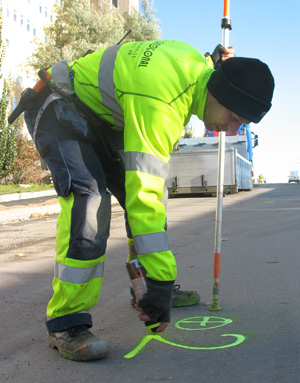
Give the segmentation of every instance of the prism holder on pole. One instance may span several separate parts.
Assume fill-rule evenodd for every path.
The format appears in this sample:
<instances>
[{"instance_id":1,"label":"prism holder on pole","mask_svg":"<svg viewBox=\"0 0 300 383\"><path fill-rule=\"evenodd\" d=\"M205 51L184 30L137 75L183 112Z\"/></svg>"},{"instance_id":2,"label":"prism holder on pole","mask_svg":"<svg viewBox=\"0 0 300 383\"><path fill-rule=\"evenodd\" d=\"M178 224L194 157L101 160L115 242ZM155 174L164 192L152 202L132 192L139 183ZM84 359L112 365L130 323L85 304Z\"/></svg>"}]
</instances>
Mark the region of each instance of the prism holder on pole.
<instances>
[{"instance_id":1,"label":"prism holder on pole","mask_svg":"<svg viewBox=\"0 0 300 383\"><path fill-rule=\"evenodd\" d=\"M225 132L220 132L219 135L218 162L218 169L217 192L217 204L216 215L215 232L214 255L214 274L213 297L213 302L209 310L213 311L217 311L222 310L218 303L219 291L220 270L221 260L221 244L222 222L223 195L224 193L224 176L225 154ZM231 24L229 16L230 0L224 0L223 9L223 17L221 21L222 33L222 45L227 48L229 45L229 30L231 30Z\"/></svg>"}]
</instances>

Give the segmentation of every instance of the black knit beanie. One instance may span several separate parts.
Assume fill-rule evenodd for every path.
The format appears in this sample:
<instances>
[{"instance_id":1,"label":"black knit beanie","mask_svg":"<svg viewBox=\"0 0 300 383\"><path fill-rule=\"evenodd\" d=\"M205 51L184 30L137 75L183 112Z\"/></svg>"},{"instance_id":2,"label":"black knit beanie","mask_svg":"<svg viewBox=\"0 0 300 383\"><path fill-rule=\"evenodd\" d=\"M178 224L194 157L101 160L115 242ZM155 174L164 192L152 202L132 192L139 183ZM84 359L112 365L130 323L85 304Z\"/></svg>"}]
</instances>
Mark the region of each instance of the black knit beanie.
<instances>
[{"instance_id":1,"label":"black knit beanie","mask_svg":"<svg viewBox=\"0 0 300 383\"><path fill-rule=\"evenodd\" d=\"M274 79L268 66L264 63L257 59L239 57L235 57L226 60L213 72L208 82L207 86L211 94L221 105L245 119L257 124L269 110L271 106L274 87Z\"/></svg>"}]
</instances>

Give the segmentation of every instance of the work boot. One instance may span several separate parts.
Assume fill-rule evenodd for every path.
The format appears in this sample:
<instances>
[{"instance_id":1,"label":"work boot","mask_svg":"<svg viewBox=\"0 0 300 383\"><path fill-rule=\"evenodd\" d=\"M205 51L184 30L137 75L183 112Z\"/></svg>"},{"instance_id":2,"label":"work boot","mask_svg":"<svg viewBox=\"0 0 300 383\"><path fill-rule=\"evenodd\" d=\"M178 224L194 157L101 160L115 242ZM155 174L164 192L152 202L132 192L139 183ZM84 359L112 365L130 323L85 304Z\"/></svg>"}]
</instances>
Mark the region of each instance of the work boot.
<instances>
[{"instance_id":1,"label":"work boot","mask_svg":"<svg viewBox=\"0 0 300 383\"><path fill-rule=\"evenodd\" d=\"M198 293L194 290L180 290L180 284L175 284L174 287L171 306L174 307L183 307L195 305L200 301L200 297ZM133 289L131 287L130 289L130 303L132 307L135 307L136 301L136 300Z\"/></svg>"},{"instance_id":2,"label":"work boot","mask_svg":"<svg viewBox=\"0 0 300 383\"><path fill-rule=\"evenodd\" d=\"M77 361L89 361L104 358L107 354L108 349L108 345L106 341L96 337L91 333L86 325L82 325L78 326L72 327L65 331L59 332L48 332L48 340L50 347L58 349L59 353L65 358Z\"/></svg>"},{"instance_id":3,"label":"work boot","mask_svg":"<svg viewBox=\"0 0 300 383\"><path fill-rule=\"evenodd\" d=\"M200 295L194 290L180 290L180 285L175 283L174 287L172 301L172 307L179 307L192 306L197 304L200 300Z\"/></svg>"}]
</instances>

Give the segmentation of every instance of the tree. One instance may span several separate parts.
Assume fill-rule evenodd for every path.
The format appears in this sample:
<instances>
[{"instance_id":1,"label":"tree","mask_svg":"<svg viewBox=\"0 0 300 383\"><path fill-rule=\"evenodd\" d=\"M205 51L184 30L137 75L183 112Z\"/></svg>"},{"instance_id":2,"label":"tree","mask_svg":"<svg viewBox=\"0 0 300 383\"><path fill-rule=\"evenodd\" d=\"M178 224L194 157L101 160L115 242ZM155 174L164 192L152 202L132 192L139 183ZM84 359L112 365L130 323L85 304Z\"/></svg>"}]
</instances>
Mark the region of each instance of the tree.
<instances>
[{"instance_id":1,"label":"tree","mask_svg":"<svg viewBox=\"0 0 300 383\"><path fill-rule=\"evenodd\" d=\"M129 29L133 30L125 41L140 40L147 40L156 39L160 37L159 21L153 17L153 2L150 3L146 0L142 4L142 13L134 11L130 14L125 14L122 16L118 13L115 7L111 7L111 2L107 0L102 1L101 5L97 10L94 6L90 6L90 0L61 0L60 5L57 2L54 9L56 18L54 23L45 28L45 41L35 40L36 49L34 53L27 63L36 70L43 68L49 67L59 60L66 59L73 60L81 56L90 49L97 50L103 47L115 44L124 36Z\"/></svg>"},{"instance_id":2,"label":"tree","mask_svg":"<svg viewBox=\"0 0 300 383\"><path fill-rule=\"evenodd\" d=\"M5 177L13 168L16 151L16 127L9 127L7 123L7 109L9 101L9 90L11 85L11 81L3 78L2 73L2 63L4 59L5 55L5 47L2 42L2 31L3 21L2 8L0 8L0 76L2 91L2 95L0 103L0 178Z\"/></svg>"},{"instance_id":3,"label":"tree","mask_svg":"<svg viewBox=\"0 0 300 383\"><path fill-rule=\"evenodd\" d=\"M13 168L16 152L16 127L7 125L6 111L9 101L8 95L9 95L10 82L4 79L3 84L2 97L0 103L0 178L6 177Z\"/></svg>"},{"instance_id":4,"label":"tree","mask_svg":"<svg viewBox=\"0 0 300 383\"><path fill-rule=\"evenodd\" d=\"M2 95L0 103L0 179L7 181L16 183L25 182L39 183L43 182L44 172L40 168L40 163L39 156L32 141L22 135L17 133L19 126L19 118L14 126L9 126L7 122L7 112L9 101L9 95L12 84L11 78L5 79L2 75L2 65L5 55L5 47L2 43L2 33L3 19L2 10L0 6L0 76L2 92Z\"/></svg>"},{"instance_id":5,"label":"tree","mask_svg":"<svg viewBox=\"0 0 300 383\"><path fill-rule=\"evenodd\" d=\"M153 40L161 38L160 22L154 17L153 13L157 11L153 7L153 1L149 2L148 0L144 0L142 3L142 14L134 9L131 14L127 13L123 15L125 23L124 24L124 31L132 31L127 40L128 41L136 41Z\"/></svg>"}]
</instances>

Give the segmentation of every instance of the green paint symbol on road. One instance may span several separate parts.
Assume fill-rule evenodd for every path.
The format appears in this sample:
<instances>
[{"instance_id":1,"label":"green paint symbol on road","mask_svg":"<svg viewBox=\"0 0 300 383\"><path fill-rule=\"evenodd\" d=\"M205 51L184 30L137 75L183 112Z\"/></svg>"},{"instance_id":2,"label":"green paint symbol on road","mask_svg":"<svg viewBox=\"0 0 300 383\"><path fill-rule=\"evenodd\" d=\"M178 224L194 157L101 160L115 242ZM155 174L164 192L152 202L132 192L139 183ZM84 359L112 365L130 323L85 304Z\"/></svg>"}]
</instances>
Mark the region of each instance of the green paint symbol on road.
<instances>
[{"instance_id":1,"label":"green paint symbol on road","mask_svg":"<svg viewBox=\"0 0 300 383\"><path fill-rule=\"evenodd\" d=\"M220 317L212 316L199 316L197 317L192 317L188 318L178 321L174 324L175 327L179 329L192 331L199 330L207 330L216 328L224 326L229 324L233 321L230 319Z\"/></svg>"},{"instance_id":2,"label":"green paint symbol on road","mask_svg":"<svg viewBox=\"0 0 300 383\"><path fill-rule=\"evenodd\" d=\"M190 346L173 342L166 339L159 335L147 335L143 337L141 341L134 349L123 357L128 359L132 358L138 354L152 339L172 346L186 349L195 350L210 350L223 349L236 346L240 344L245 341L246 337L240 334L222 334L221 337L233 337L236 339L231 343L223 345L206 347L202 346ZM177 329L186 330L204 330L212 329L224 326L233 322L231 319L213 316L199 316L197 317L193 317L187 318L177 321L174 325Z\"/></svg>"},{"instance_id":3,"label":"green paint symbol on road","mask_svg":"<svg viewBox=\"0 0 300 383\"><path fill-rule=\"evenodd\" d=\"M265 201L262 203L267 204L272 204L276 202L274 201Z\"/></svg>"}]
</instances>

